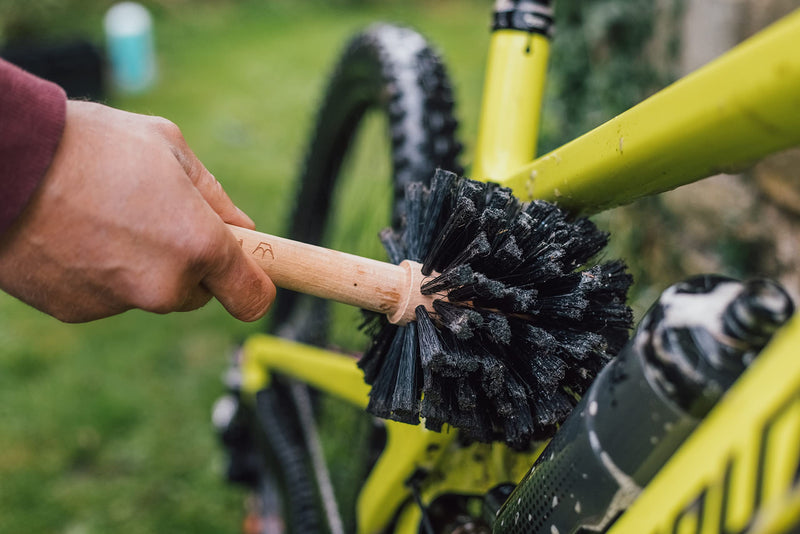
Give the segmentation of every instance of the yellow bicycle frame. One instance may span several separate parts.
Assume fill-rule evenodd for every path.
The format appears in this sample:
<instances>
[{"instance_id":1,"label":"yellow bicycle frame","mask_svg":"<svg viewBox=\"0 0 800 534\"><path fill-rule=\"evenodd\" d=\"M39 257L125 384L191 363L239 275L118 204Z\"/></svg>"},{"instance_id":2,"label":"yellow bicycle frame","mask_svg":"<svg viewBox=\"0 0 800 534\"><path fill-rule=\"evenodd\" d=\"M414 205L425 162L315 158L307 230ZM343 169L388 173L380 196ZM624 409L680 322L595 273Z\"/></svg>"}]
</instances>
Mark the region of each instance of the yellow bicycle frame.
<instances>
[{"instance_id":1,"label":"yellow bicycle frame","mask_svg":"<svg viewBox=\"0 0 800 534\"><path fill-rule=\"evenodd\" d=\"M405 483L417 469L436 469L445 476L424 493L431 495L452 492L478 495L509 479L509 473L518 473L518 479L525 473L540 451L530 454L515 454L500 445L475 444L469 447L454 445L455 431L433 432L421 427L386 420L387 445L361 491L357 507L357 522L360 532L378 532L387 525L401 505L411 496ZM364 383L363 374L352 357L266 335L257 335L248 339L243 348L242 393L253 395L269 385L270 373L279 373L295 377L310 385L365 409L368 401L369 386ZM420 520L417 507L408 507L397 532L416 532ZM462 468L468 465L475 465L476 455L485 459L478 470ZM444 470L444 461L450 468Z\"/></svg>"},{"instance_id":2,"label":"yellow bicycle frame","mask_svg":"<svg viewBox=\"0 0 800 534\"><path fill-rule=\"evenodd\" d=\"M499 30L492 35L472 178L495 181L512 188L520 198L547 198L577 212L591 213L686 184L719 171L739 168L779 149L800 144L800 10L714 62L585 135L534 160L548 49L546 37L515 30ZM613 527L613 534L702 533L740 532L749 524L750 532L771 533L791 532L800 522L800 383L800 317L785 329ZM421 427L386 421L387 446L359 495L357 517L359 533L382 531L399 510L396 533L419 533L420 513L417 506L404 506L411 498L405 483L418 468L434 471L441 477L421 490L424 503L445 492L480 495L498 483L519 481L539 453L517 454L500 445L457 446L454 432L433 433ZM362 408L366 407L369 390L353 358L259 334L246 341L243 353L244 394L253 394L267 386L273 372L285 373Z\"/></svg>"},{"instance_id":3,"label":"yellow bicycle frame","mask_svg":"<svg viewBox=\"0 0 800 534\"><path fill-rule=\"evenodd\" d=\"M531 161L535 155L537 142L546 70L549 54L549 41L545 36L514 30L500 30L493 33L490 42L479 127L474 162L470 173L472 179L499 182L512 171Z\"/></svg>"},{"instance_id":4,"label":"yellow bicycle frame","mask_svg":"<svg viewBox=\"0 0 800 534\"><path fill-rule=\"evenodd\" d=\"M711 63L581 137L533 161L515 168L505 175L491 177L520 195L550 200L575 211L592 212L627 203L644 196L663 192L717 173L740 169L773 152L800 144L800 9Z\"/></svg>"}]
</instances>

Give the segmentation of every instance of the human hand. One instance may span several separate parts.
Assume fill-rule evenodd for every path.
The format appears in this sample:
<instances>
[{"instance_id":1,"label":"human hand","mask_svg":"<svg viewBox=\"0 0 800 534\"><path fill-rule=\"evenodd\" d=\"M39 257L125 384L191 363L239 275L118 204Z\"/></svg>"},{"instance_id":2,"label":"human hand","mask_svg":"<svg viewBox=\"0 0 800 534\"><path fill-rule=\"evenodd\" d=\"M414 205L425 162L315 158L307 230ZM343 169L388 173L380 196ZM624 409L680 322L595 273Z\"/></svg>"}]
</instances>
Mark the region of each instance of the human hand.
<instances>
[{"instance_id":1,"label":"human hand","mask_svg":"<svg viewBox=\"0 0 800 534\"><path fill-rule=\"evenodd\" d=\"M263 316L275 296L275 287L265 273L243 252L224 222L253 229L255 224L233 204L222 187L190 150L177 126L164 119L129 113L93 103L68 101L65 131L49 170L22 216L0 240L0 288L21 300L65 322L83 322L117 314L134 307L158 313L197 309L215 296L233 316L249 322Z\"/></svg>"}]
</instances>

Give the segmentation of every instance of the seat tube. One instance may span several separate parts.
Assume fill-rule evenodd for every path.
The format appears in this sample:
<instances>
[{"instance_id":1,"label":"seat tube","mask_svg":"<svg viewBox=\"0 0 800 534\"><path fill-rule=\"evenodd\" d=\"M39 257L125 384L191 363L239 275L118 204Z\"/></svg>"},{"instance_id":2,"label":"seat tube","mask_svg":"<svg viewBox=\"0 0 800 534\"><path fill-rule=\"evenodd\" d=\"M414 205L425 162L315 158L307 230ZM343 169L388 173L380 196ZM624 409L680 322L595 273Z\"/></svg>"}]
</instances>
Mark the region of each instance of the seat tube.
<instances>
[{"instance_id":1,"label":"seat tube","mask_svg":"<svg viewBox=\"0 0 800 534\"><path fill-rule=\"evenodd\" d=\"M493 20L474 161L471 173L471 178L501 182L509 173L532 160L535 156L549 49L549 39L553 22L550 0L497 0L494 7ZM518 196L526 196L527 192L517 191Z\"/></svg>"}]
</instances>

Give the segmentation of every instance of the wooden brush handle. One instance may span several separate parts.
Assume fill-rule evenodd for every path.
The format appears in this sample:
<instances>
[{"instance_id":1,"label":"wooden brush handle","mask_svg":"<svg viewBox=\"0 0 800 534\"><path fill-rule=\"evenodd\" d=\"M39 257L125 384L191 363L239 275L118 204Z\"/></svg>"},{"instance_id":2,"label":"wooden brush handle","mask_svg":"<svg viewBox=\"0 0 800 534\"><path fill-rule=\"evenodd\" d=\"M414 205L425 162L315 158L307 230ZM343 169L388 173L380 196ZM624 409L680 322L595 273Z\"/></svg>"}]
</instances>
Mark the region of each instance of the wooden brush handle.
<instances>
[{"instance_id":1,"label":"wooden brush handle","mask_svg":"<svg viewBox=\"0 0 800 534\"><path fill-rule=\"evenodd\" d=\"M382 262L229 225L244 252L252 256L278 287L348 304L386 314L391 322L401 325L415 319L414 310L419 303L431 308L432 297L421 295L419 289L422 282L421 265L407 260L398 265Z\"/></svg>"}]
</instances>

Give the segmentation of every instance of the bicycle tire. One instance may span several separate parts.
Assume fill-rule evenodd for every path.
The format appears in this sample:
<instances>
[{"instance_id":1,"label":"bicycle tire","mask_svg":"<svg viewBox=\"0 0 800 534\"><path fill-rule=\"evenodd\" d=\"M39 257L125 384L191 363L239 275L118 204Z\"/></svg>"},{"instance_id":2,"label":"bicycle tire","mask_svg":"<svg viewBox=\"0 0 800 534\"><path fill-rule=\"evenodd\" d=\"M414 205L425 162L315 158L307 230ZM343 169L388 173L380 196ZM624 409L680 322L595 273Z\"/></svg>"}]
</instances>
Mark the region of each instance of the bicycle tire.
<instances>
[{"instance_id":1,"label":"bicycle tire","mask_svg":"<svg viewBox=\"0 0 800 534\"><path fill-rule=\"evenodd\" d=\"M414 181L429 182L437 167L460 173L464 171L457 162L462 147L456 138L457 121L453 113L454 103L450 82L441 59L424 38L412 29L386 24L376 24L353 37L345 48L329 81L305 155L298 180L297 198L287 236L308 243L323 244L326 226L335 214L331 199L338 184L344 160L368 111L375 110L385 117L390 143L391 175L391 223L396 226L403 216L403 201L406 185ZM274 329L280 336L324 346L327 342L328 302L283 291L277 298L274 313L277 319ZM299 495L305 503L309 495L319 495L309 461L301 462L294 457L285 473L279 473L288 501ZM292 531L313 532L311 525L319 525L319 532L327 532L324 517L309 518L309 506L284 506L286 521ZM279 403L271 403L272 408L296 412L292 395L284 395ZM301 477L296 470L302 465L307 466L307 473ZM300 509L305 516L290 516ZM286 436L297 433L287 427Z\"/></svg>"},{"instance_id":2,"label":"bicycle tire","mask_svg":"<svg viewBox=\"0 0 800 534\"><path fill-rule=\"evenodd\" d=\"M453 114L454 102L450 81L439 56L421 35L411 29L388 24L378 24L370 27L350 40L332 74L317 115L311 140L306 151L298 180L297 199L288 230L289 238L308 243L320 244L329 215L331 197L343 162L357 129L367 110L378 109L387 117L390 136L393 190L392 224L396 226L402 216L405 186L414 181L429 182L437 167L462 174L463 170L458 161L462 146L456 139L457 121ZM280 318L288 317L296 303L296 293L282 292L276 302L275 315Z\"/></svg>"}]
</instances>

